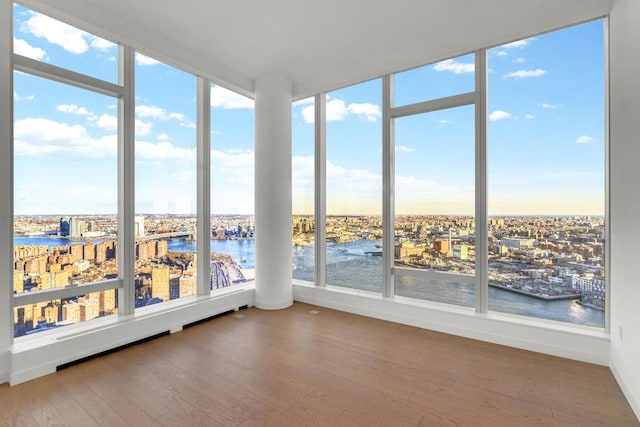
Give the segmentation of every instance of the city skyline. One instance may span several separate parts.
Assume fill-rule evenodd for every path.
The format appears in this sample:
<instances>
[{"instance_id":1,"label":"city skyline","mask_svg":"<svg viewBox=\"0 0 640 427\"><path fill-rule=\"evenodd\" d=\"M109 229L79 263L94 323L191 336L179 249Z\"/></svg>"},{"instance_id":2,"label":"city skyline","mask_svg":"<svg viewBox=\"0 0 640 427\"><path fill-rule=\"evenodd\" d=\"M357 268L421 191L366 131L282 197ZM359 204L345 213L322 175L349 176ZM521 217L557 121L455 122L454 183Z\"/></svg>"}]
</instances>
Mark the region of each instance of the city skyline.
<instances>
[{"instance_id":1,"label":"city skyline","mask_svg":"<svg viewBox=\"0 0 640 427\"><path fill-rule=\"evenodd\" d=\"M489 49L489 75L489 215L604 215L604 109L603 24L601 20ZM15 215L107 214L117 211L116 138L117 100L15 71ZM136 57L136 152L137 182L136 211L152 214L194 214L196 205L195 172L195 77L138 53ZM425 114L419 121L408 118L396 120L396 192L398 197L396 214L474 214L473 106ZM379 79L330 92L327 99L327 213L339 215L363 215L382 213L381 134L381 84ZM253 214L254 162L253 101L214 84L211 89L212 123L212 213ZM117 81L117 46L17 5L14 9L14 48L16 53L113 82ZM396 106L474 90L473 55L467 55L396 74ZM292 104L294 214L312 214L313 175L313 100L308 98ZM171 91L161 90L165 81L171 81ZM420 194L420 205L408 198Z\"/></svg>"}]
</instances>

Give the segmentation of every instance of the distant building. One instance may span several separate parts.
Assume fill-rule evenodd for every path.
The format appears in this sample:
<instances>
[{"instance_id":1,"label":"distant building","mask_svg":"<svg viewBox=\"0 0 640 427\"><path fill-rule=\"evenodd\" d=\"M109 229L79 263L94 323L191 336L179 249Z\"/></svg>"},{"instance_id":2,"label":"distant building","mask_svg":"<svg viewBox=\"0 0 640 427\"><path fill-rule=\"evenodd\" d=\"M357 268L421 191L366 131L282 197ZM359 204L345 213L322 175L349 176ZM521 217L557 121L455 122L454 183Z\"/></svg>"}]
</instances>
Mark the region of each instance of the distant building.
<instances>
[{"instance_id":1,"label":"distant building","mask_svg":"<svg viewBox=\"0 0 640 427\"><path fill-rule=\"evenodd\" d=\"M145 234L145 220L144 216L135 216L134 221L135 221L134 226L134 230L135 236L144 236Z\"/></svg>"}]
</instances>

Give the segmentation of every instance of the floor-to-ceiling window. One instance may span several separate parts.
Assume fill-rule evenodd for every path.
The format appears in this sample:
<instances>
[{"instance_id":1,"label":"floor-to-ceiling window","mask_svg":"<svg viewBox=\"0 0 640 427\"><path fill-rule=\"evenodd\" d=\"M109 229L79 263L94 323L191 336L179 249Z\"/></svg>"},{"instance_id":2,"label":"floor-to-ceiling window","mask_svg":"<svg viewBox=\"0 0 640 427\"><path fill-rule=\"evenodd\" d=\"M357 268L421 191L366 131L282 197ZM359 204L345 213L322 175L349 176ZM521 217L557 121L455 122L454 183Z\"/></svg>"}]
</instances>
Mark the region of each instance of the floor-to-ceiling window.
<instances>
[{"instance_id":1,"label":"floor-to-ceiling window","mask_svg":"<svg viewBox=\"0 0 640 427\"><path fill-rule=\"evenodd\" d=\"M381 80L378 79L328 93L326 101L326 284L382 293L382 160L381 137Z\"/></svg>"},{"instance_id":2,"label":"floor-to-ceiling window","mask_svg":"<svg viewBox=\"0 0 640 427\"><path fill-rule=\"evenodd\" d=\"M474 306L475 290L474 280L475 264L475 113L473 93L475 89L474 54L447 60L394 75L394 107L391 113L393 118L395 211L394 236L394 295L468 306Z\"/></svg>"},{"instance_id":3,"label":"floor-to-ceiling window","mask_svg":"<svg viewBox=\"0 0 640 427\"><path fill-rule=\"evenodd\" d=\"M210 90L211 98L211 187L210 191L211 203L211 268L210 289L213 290L254 281L255 275L255 241L254 196L254 101L213 83Z\"/></svg>"},{"instance_id":4,"label":"floor-to-ceiling window","mask_svg":"<svg viewBox=\"0 0 640 427\"><path fill-rule=\"evenodd\" d=\"M315 180L326 178L326 188L320 188L320 200L326 200L326 214L316 219L327 233L325 258L326 284L378 291L388 295L473 307L480 312L493 311L604 328L606 295L605 264L606 223L605 212L606 177L604 20L598 20L391 75L384 93L377 80L331 92L326 97L326 121L315 126L326 126L326 140L317 141L326 152L322 171L315 170ZM392 273L372 278L339 259L361 267L378 255L385 255L393 261L384 267ZM385 227L380 209L366 202L384 193L383 203L394 219ZM383 134L382 150L373 140L372 129ZM386 131L375 123L388 110ZM381 237L392 236L393 247L383 247ZM389 177L382 170L381 159L390 170ZM365 267L367 273L379 270Z\"/></svg>"},{"instance_id":5,"label":"floor-to-ceiling window","mask_svg":"<svg viewBox=\"0 0 640 427\"><path fill-rule=\"evenodd\" d=\"M315 220L315 137L314 127L315 113L315 104L313 98L308 98L294 103L292 107L292 232L293 268L292 275L293 279L308 281L315 281L315 233L316 229Z\"/></svg>"},{"instance_id":6,"label":"floor-to-ceiling window","mask_svg":"<svg viewBox=\"0 0 640 427\"><path fill-rule=\"evenodd\" d=\"M197 206L196 173L196 77L136 51L135 60L136 103L135 108L135 189L136 211L134 232L136 236L135 249L135 305L139 307L197 294L197 258L193 249L196 238L196 210Z\"/></svg>"},{"instance_id":7,"label":"floor-to-ceiling window","mask_svg":"<svg viewBox=\"0 0 640 427\"><path fill-rule=\"evenodd\" d=\"M489 309L504 312L602 327L605 319L605 219L604 22L600 20L499 46L489 50L488 130L489 280Z\"/></svg>"},{"instance_id":8,"label":"floor-to-ceiling window","mask_svg":"<svg viewBox=\"0 0 640 427\"><path fill-rule=\"evenodd\" d=\"M118 304L115 287L118 275L117 244L118 228L117 101L118 89L114 84L118 79L118 48L115 44L16 4L14 10L14 142L14 249L13 253L14 337L22 336L117 313ZM77 81L88 76L81 88Z\"/></svg>"}]
</instances>

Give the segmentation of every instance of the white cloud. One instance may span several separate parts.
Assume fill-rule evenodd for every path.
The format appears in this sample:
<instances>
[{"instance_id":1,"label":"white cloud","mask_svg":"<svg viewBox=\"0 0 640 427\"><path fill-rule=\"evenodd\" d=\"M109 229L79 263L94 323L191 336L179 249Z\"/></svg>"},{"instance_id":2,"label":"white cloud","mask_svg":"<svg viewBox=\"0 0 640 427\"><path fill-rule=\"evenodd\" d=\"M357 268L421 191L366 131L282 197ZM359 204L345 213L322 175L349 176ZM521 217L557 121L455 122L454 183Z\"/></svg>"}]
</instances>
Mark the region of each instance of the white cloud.
<instances>
[{"instance_id":1,"label":"white cloud","mask_svg":"<svg viewBox=\"0 0 640 427\"><path fill-rule=\"evenodd\" d=\"M447 119L442 119L438 121L439 123L444 124L451 124L455 123L454 121Z\"/></svg>"},{"instance_id":2,"label":"white cloud","mask_svg":"<svg viewBox=\"0 0 640 427\"><path fill-rule=\"evenodd\" d=\"M101 129L109 131L117 131L118 121L116 116L107 114L103 114L97 119L96 124Z\"/></svg>"},{"instance_id":3,"label":"white cloud","mask_svg":"<svg viewBox=\"0 0 640 427\"><path fill-rule=\"evenodd\" d=\"M144 141L136 140L135 145L135 155L137 161L143 161L147 160L156 161L162 160L196 162L196 148L188 148L178 147L167 141L162 141L155 143Z\"/></svg>"},{"instance_id":4,"label":"white cloud","mask_svg":"<svg viewBox=\"0 0 640 427\"><path fill-rule=\"evenodd\" d=\"M334 99L326 102L326 121L339 121L345 119L348 115L348 110L346 106L344 101L340 99Z\"/></svg>"},{"instance_id":5,"label":"white cloud","mask_svg":"<svg viewBox=\"0 0 640 427\"><path fill-rule=\"evenodd\" d=\"M525 39L516 41L502 45L501 48L509 49L512 48L523 48L527 46L528 46L530 41L534 40L534 38L527 38L529 39Z\"/></svg>"},{"instance_id":6,"label":"white cloud","mask_svg":"<svg viewBox=\"0 0 640 427\"><path fill-rule=\"evenodd\" d=\"M45 58L46 52L42 49L38 47L31 46L27 41L13 37L13 45L14 53L37 60L41 60Z\"/></svg>"},{"instance_id":7,"label":"white cloud","mask_svg":"<svg viewBox=\"0 0 640 427\"><path fill-rule=\"evenodd\" d=\"M15 145L16 156L39 156L47 154L62 154L66 156L96 158L115 157L117 150L117 135L109 135L98 138L92 138L82 125L72 125L43 118L27 118L16 121L14 125Z\"/></svg>"},{"instance_id":8,"label":"white cloud","mask_svg":"<svg viewBox=\"0 0 640 427\"><path fill-rule=\"evenodd\" d=\"M107 108L107 109L114 110L112 109L117 109L117 105L115 104L110 104L112 105L108 105Z\"/></svg>"},{"instance_id":9,"label":"white cloud","mask_svg":"<svg viewBox=\"0 0 640 427\"><path fill-rule=\"evenodd\" d=\"M25 97L20 96L14 91L13 97L14 101L31 101L35 99L35 95L29 95Z\"/></svg>"},{"instance_id":10,"label":"white cloud","mask_svg":"<svg viewBox=\"0 0 640 427\"><path fill-rule=\"evenodd\" d=\"M73 104L62 104L56 106L56 110L66 113L70 113L78 115L90 115L93 114L84 107L78 107L77 105Z\"/></svg>"},{"instance_id":11,"label":"white cloud","mask_svg":"<svg viewBox=\"0 0 640 427\"><path fill-rule=\"evenodd\" d=\"M211 101L211 106L215 108L232 109L254 109L254 100L227 89L221 86L215 85L211 89L210 95Z\"/></svg>"},{"instance_id":12,"label":"white cloud","mask_svg":"<svg viewBox=\"0 0 640 427\"><path fill-rule=\"evenodd\" d=\"M135 61L137 65L142 66L149 66L159 64L161 62L154 59L144 55L136 51L135 56Z\"/></svg>"},{"instance_id":13,"label":"white cloud","mask_svg":"<svg viewBox=\"0 0 640 427\"><path fill-rule=\"evenodd\" d=\"M314 118L315 110L314 105L310 105L305 107L304 107L301 112L303 118L306 123L314 123Z\"/></svg>"},{"instance_id":14,"label":"white cloud","mask_svg":"<svg viewBox=\"0 0 640 427\"><path fill-rule=\"evenodd\" d=\"M96 36L91 36L91 41L90 43L91 47L101 50L108 50L113 48L117 46L116 44L109 41Z\"/></svg>"},{"instance_id":15,"label":"white cloud","mask_svg":"<svg viewBox=\"0 0 640 427\"><path fill-rule=\"evenodd\" d=\"M171 138L168 134L164 133L162 133L157 136L158 141L159 140L164 141L170 141L171 139Z\"/></svg>"},{"instance_id":16,"label":"white cloud","mask_svg":"<svg viewBox=\"0 0 640 427\"><path fill-rule=\"evenodd\" d=\"M535 116L531 114L527 113L525 116L526 119L531 120L535 119Z\"/></svg>"},{"instance_id":17,"label":"white cloud","mask_svg":"<svg viewBox=\"0 0 640 427\"><path fill-rule=\"evenodd\" d=\"M521 78L538 77L543 75L546 74L546 70L541 69L537 69L535 70L520 70L506 74L502 77L507 78Z\"/></svg>"},{"instance_id":18,"label":"white cloud","mask_svg":"<svg viewBox=\"0 0 640 427\"><path fill-rule=\"evenodd\" d=\"M501 110L496 110L492 112L491 112L488 117L490 121L495 121L508 119L513 118L511 114L505 111Z\"/></svg>"},{"instance_id":19,"label":"white cloud","mask_svg":"<svg viewBox=\"0 0 640 427\"><path fill-rule=\"evenodd\" d=\"M521 57L517 58L512 62L517 63L521 63L525 62L525 59Z\"/></svg>"},{"instance_id":20,"label":"white cloud","mask_svg":"<svg viewBox=\"0 0 640 427\"><path fill-rule=\"evenodd\" d=\"M137 119L135 121L135 134L138 136L143 136L147 135L151 133L153 129L153 123L151 122L145 122L141 120Z\"/></svg>"},{"instance_id":21,"label":"white cloud","mask_svg":"<svg viewBox=\"0 0 640 427\"><path fill-rule=\"evenodd\" d=\"M593 141L593 139L591 136L583 135L576 139L576 143L580 144L584 144L589 143Z\"/></svg>"},{"instance_id":22,"label":"white cloud","mask_svg":"<svg viewBox=\"0 0 640 427\"><path fill-rule=\"evenodd\" d=\"M497 56L506 56L509 54L506 51L502 50L496 53Z\"/></svg>"},{"instance_id":23,"label":"white cloud","mask_svg":"<svg viewBox=\"0 0 640 427\"><path fill-rule=\"evenodd\" d=\"M399 145L395 147L395 151L400 152L413 152L415 151L413 148L406 146Z\"/></svg>"},{"instance_id":24,"label":"white cloud","mask_svg":"<svg viewBox=\"0 0 640 427\"><path fill-rule=\"evenodd\" d=\"M556 105L548 103L544 103L541 105L543 109L555 109L559 108L559 105Z\"/></svg>"},{"instance_id":25,"label":"white cloud","mask_svg":"<svg viewBox=\"0 0 640 427\"><path fill-rule=\"evenodd\" d=\"M136 114L141 118L148 118L165 121L172 120L178 121L179 125L183 127L192 128L196 127L195 123L189 120L187 116L181 113L172 112L168 112L160 107L143 105L138 105L135 109Z\"/></svg>"},{"instance_id":26,"label":"white cloud","mask_svg":"<svg viewBox=\"0 0 640 427\"><path fill-rule=\"evenodd\" d=\"M89 47L85 38L93 37L76 28L39 13L33 13L31 17L23 23L23 29L40 38L44 38L49 42L60 46L67 51L74 54L81 54L86 52Z\"/></svg>"},{"instance_id":27,"label":"white cloud","mask_svg":"<svg viewBox=\"0 0 640 427\"><path fill-rule=\"evenodd\" d=\"M379 105L370 103L352 103L348 105L341 99L332 99L327 101L326 106L326 121L340 121L345 119L350 115L356 116L370 122L376 122L381 116L381 110ZM306 123L314 123L314 118L315 110L314 105L310 105L303 108L301 113Z\"/></svg>"},{"instance_id":28,"label":"white cloud","mask_svg":"<svg viewBox=\"0 0 640 427\"><path fill-rule=\"evenodd\" d=\"M465 73L474 72L476 66L472 63L464 63L456 62L452 59L447 59L449 60L442 61L434 65L433 69L437 71L450 71L456 74L460 74Z\"/></svg>"},{"instance_id":29,"label":"white cloud","mask_svg":"<svg viewBox=\"0 0 640 427\"><path fill-rule=\"evenodd\" d=\"M39 38L44 38L50 43L58 45L68 52L75 54L82 54L88 51L90 47L105 51L114 48L115 44L99 37L89 34L79 29L44 15L34 12L30 12L30 17L22 23L21 30L30 33Z\"/></svg>"},{"instance_id":30,"label":"white cloud","mask_svg":"<svg viewBox=\"0 0 640 427\"><path fill-rule=\"evenodd\" d=\"M353 114L364 118L370 122L374 122L381 117L381 110L379 106L375 104L367 103L352 103L348 105L347 110L350 114Z\"/></svg>"}]
</instances>

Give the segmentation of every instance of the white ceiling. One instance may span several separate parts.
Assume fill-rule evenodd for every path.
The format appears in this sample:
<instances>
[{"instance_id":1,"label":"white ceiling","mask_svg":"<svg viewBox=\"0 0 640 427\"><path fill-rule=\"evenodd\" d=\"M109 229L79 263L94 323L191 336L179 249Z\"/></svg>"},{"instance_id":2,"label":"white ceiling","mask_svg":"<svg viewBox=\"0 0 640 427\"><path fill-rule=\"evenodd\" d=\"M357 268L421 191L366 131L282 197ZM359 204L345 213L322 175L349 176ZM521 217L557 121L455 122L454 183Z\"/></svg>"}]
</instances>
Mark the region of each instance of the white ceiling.
<instances>
[{"instance_id":1,"label":"white ceiling","mask_svg":"<svg viewBox=\"0 0 640 427\"><path fill-rule=\"evenodd\" d=\"M114 41L128 44L148 55L211 79L215 82L249 95L253 93L253 81L262 75L277 74L289 78L293 83L295 100L389 73L448 58L479 48L493 46L605 15L611 10L614 0L229 0L188 0L180 1L158 0L23 0L22 4Z\"/></svg>"}]
</instances>

